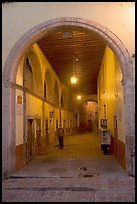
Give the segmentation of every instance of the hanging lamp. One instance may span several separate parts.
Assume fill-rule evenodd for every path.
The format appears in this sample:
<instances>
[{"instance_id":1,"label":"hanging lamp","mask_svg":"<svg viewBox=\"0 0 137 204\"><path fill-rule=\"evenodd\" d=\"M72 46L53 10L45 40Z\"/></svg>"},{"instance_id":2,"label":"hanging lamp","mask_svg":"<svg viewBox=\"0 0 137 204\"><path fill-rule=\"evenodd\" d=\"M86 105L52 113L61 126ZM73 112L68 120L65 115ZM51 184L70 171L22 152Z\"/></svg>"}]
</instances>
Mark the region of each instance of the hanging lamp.
<instances>
[{"instance_id":1,"label":"hanging lamp","mask_svg":"<svg viewBox=\"0 0 137 204\"><path fill-rule=\"evenodd\" d=\"M74 60L75 60L74 57L74 45L73 47L73 74L71 78L71 82L72 84L76 84L77 83L77 79L75 75L75 71L74 68L75 68L74 65L75 67Z\"/></svg>"}]
</instances>

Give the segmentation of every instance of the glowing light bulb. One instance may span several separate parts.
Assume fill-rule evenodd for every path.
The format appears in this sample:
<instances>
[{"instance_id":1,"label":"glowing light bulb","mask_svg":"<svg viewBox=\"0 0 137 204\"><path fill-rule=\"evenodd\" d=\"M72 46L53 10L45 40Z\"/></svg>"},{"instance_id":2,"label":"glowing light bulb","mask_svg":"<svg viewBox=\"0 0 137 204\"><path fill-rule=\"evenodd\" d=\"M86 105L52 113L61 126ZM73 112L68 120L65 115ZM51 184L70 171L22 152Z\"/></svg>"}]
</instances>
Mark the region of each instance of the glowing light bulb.
<instances>
[{"instance_id":1,"label":"glowing light bulb","mask_svg":"<svg viewBox=\"0 0 137 204\"><path fill-rule=\"evenodd\" d=\"M79 96L78 94L77 99L80 100L81 98L80 94Z\"/></svg>"},{"instance_id":2,"label":"glowing light bulb","mask_svg":"<svg viewBox=\"0 0 137 204\"><path fill-rule=\"evenodd\" d=\"M73 75L71 78L71 82L72 84L76 84L77 80L77 78Z\"/></svg>"}]
</instances>

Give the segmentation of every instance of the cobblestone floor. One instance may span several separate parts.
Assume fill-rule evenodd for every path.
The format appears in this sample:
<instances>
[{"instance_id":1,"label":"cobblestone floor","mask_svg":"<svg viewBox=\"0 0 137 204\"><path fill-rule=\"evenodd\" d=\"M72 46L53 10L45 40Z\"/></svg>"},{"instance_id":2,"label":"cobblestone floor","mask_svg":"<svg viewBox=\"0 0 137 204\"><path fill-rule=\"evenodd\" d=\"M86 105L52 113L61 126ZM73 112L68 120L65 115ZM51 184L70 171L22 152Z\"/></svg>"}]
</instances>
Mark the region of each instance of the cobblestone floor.
<instances>
[{"instance_id":1,"label":"cobblestone floor","mask_svg":"<svg viewBox=\"0 0 137 204\"><path fill-rule=\"evenodd\" d=\"M126 173L112 155L104 155L100 148L100 138L96 134L90 133L85 134L68 136L64 137L64 149L59 149L57 145L53 147L48 151L39 156L34 159L20 171L16 172L8 179L2 180L2 202L135 202L135 177L131 177L128 175Z\"/></svg>"}]
</instances>

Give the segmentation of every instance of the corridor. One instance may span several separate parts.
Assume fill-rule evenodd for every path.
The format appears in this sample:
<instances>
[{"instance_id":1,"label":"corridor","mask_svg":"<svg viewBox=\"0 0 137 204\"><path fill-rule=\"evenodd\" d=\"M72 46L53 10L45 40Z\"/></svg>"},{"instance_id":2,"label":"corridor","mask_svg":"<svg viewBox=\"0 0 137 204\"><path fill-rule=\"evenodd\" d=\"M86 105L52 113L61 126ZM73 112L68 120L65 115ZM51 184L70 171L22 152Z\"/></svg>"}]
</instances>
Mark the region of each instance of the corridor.
<instances>
[{"instance_id":1,"label":"corridor","mask_svg":"<svg viewBox=\"0 0 137 204\"><path fill-rule=\"evenodd\" d=\"M56 141L55 145L49 148L48 150L29 162L23 169L19 171L14 174L8 179L3 180L2 191L2 202L101 202L135 202L135 177L129 177L119 164L115 158L111 155L104 155L101 150L100 143L100 136L91 132L87 132L89 133L85 133L74 135L64 137L64 150L58 148L58 141Z\"/></svg>"}]
</instances>

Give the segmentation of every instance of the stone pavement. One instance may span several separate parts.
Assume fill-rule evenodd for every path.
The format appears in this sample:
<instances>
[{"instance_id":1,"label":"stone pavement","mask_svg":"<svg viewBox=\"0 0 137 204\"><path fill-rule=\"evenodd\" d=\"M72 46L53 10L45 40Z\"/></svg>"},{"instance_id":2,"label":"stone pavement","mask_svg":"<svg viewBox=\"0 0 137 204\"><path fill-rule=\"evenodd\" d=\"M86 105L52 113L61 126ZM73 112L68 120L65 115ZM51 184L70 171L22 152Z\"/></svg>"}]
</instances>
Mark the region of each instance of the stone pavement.
<instances>
[{"instance_id":1,"label":"stone pavement","mask_svg":"<svg viewBox=\"0 0 137 204\"><path fill-rule=\"evenodd\" d=\"M104 155L100 147L100 140L99 136L93 133L88 133L84 134L67 136L64 139L64 149L59 149L57 145L55 147L51 147L48 151L37 157L21 170L15 173L8 179L2 180L2 202L135 202L135 177L131 177L128 175L126 173L112 155Z\"/></svg>"}]
</instances>

